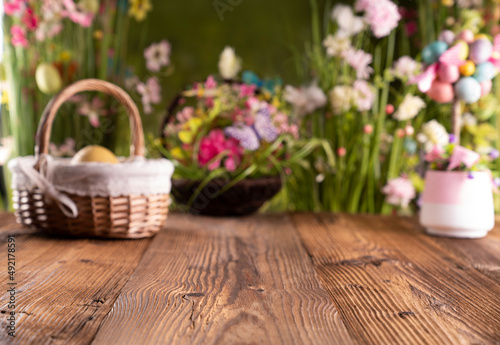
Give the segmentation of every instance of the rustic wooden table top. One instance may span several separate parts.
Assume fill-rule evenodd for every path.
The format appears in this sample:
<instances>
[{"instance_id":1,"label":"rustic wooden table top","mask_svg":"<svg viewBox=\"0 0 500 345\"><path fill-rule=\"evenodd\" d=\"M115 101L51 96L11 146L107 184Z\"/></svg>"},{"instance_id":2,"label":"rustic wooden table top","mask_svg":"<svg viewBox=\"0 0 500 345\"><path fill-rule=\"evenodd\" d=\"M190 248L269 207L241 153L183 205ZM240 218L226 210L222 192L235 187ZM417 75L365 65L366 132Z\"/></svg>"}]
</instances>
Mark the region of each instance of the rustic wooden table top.
<instances>
[{"instance_id":1,"label":"rustic wooden table top","mask_svg":"<svg viewBox=\"0 0 500 345\"><path fill-rule=\"evenodd\" d=\"M0 344L133 344L406 344L500 344L500 226L482 240L456 240L426 236L415 220L391 217L323 214L261 215L245 218L216 219L177 214L171 215L166 228L153 239L135 240L106 240L55 238L22 228L16 224L12 215L0 213L0 232L2 252L0 339ZM8 235L15 235L15 338L8 335L10 276L7 272Z\"/></svg>"}]
</instances>

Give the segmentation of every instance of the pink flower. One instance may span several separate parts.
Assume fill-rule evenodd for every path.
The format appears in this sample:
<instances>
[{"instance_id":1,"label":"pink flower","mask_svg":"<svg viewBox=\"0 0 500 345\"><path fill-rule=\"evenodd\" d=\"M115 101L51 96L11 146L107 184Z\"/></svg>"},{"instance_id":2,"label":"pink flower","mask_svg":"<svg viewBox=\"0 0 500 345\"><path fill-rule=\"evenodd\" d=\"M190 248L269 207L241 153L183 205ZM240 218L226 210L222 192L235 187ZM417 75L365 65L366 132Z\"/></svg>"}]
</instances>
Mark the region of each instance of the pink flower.
<instances>
[{"instance_id":1,"label":"pink flower","mask_svg":"<svg viewBox=\"0 0 500 345\"><path fill-rule=\"evenodd\" d=\"M368 7L370 4L370 3L372 0L357 0L355 4L355 10L358 12L365 11ZM375 1L377 1L378 0L373 0Z\"/></svg>"},{"instance_id":2,"label":"pink flower","mask_svg":"<svg viewBox=\"0 0 500 345\"><path fill-rule=\"evenodd\" d=\"M103 100L96 96L92 100L91 102L85 101L82 102L77 109L78 113L84 116L88 116L90 124L95 128L99 127L100 125L99 117L106 115L107 112L104 108L104 104Z\"/></svg>"},{"instance_id":3,"label":"pink flower","mask_svg":"<svg viewBox=\"0 0 500 345\"><path fill-rule=\"evenodd\" d=\"M170 44L167 40L163 40L162 42L156 43L151 44L148 48L146 48L144 52L144 56L146 60L146 65L149 71L154 72L159 72L161 68L170 65L170 60L171 48Z\"/></svg>"},{"instance_id":4,"label":"pink flower","mask_svg":"<svg viewBox=\"0 0 500 345\"><path fill-rule=\"evenodd\" d=\"M183 124L184 123L190 120L194 114L194 108L192 107L186 107L177 113L176 117L179 123Z\"/></svg>"},{"instance_id":5,"label":"pink flower","mask_svg":"<svg viewBox=\"0 0 500 345\"><path fill-rule=\"evenodd\" d=\"M161 102L161 87L158 81L155 77L151 77L147 79L146 83L139 82L136 87L138 93L141 94L142 98L141 100L146 114L151 114L152 110L151 104L157 104Z\"/></svg>"},{"instance_id":6,"label":"pink flower","mask_svg":"<svg viewBox=\"0 0 500 345\"><path fill-rule=\"evenodd\" d=\"M413 35L417 33L418 31L418 26L416 21L411 21L405 24L405 33L408 37Z\"/></svg>"},{"instance_id":7,"label":"pink flower","mask_svg":"<svg viewBox=\"0 0 500 345\"><path fill-rule=\"evenodd\" d=\"M70 157L74 155L75 153L75 149L76 143L74 139L72 138L66 138L65 142L58 147L56 144L52 143L49 144L49 151L52 156L57 157Z\"/></svg>"},{"instance_id":8,"label":"pink flower","mask_svg":"<svg viewBox=\"0 0 500 345\"><path fill-rule=\"evenodd\" d=\"M243 84L240 86L240 90L239 97L241 98L254 96L256 88L257 88L256 85L252 84L251 85Z\"/></svg>"},{"instance_id":9,"label":"pink flower","mask_svg":"<svg viewBox=\"0 0 500 345\"><path fill-rule=\"evenodd\" d=\"M416 197L416 192L414 187L411 181L404 177L401 177L389 180L387 185L383 187L382 192L387 195L386 202L393 205L397 206L401 206L403 208L407 208L411 200Z\"/></svg>"},{"instance_id":10,"label":"pink flower","mask_svg":"<svg viewBox=\"0 0 500 345\"><path fill-rule=\"evenodd\" d=\"M31 8L27 8L25 12L22 20L28 30L33 31L37 29L38 25L38 18Z\"/></svg>"},{"instance_id":11,"label":"pink flower","mask_svg":"<svg viewBox=\"0 0 500 345\"><path fill-rule=\"evenodd\" d=\"M458 167L463 163L469 169L480 160L480 155L477 153L461 146L456 146L454 149L452 154L450 158L450 162L447 170L450 171Z\"/></svg>"},{"instance_id":12,"label":"pink flower","mask_svg":"<svg viewBox=\"0 0 500 345\"><path fill-rule=\"evenodd\" d=\"M357 78L360 79L368 79L373 70L369 65L372 61L372 55L361 50L356 50L351 47L344 55L345 59L352 68L356 70Z\"/></svg>"},{"instance_id":13,"label":"pink flower","mask_svg":"<svg viewBox=\"0 0 500 345\"><path fill-rule=\"evenodd\" d=\"M207 79L204 85L206 89L212 89L217 87L217 83L215 79L211 74Z\"/></svg>"},{"instance_id":14,"label":"pink flower","mask_svg":"<svg viewBox=\"0 0 500 345\"><path fill-rule=\"evenodd\" d=\"M64 4L65 10L62 11L62 15L69 18L72 21L84 27L90 27L93 21L94 15L90 12L81 11L73 1L74 0L62 0L63 4Z\"/></svg>"},{"instance_id":15,"label":"pink flower","mask_svg":"<svg viewBox=\"0 0 500 345\"><path fill-rule=\"evenodd\" d=\"M435 145L430 152L425 155L424 159L428 162L434 162L437 160L441 159L443 154L446 151L439 145Z\"/></svg>"},{"instance_id":16,"label":"pink flower","mask_svg":"<svg viewBox=\"0 0 500 345\"><path fill-rule=\"evenodd\" d=\"M397 6L389 0L364 0L358 2L356 7L365 10L365 20L370 26L375 37L379 38L388 36L392 30L396 28L401 17Z\"/></svg>"},{"instance_id":17,"label":"pink flower","mask_svg":"<svg viewBox=\"0 0 500 345\"><path fill-rule=\"evenodd\" d=\"M233 138L226 139L224 132L220 129L214 129L209 134L209 135L201 139L198 159L200 166L206 166L210 171L216 169L220 166L222 159L224 159L224 165L228 171L235 171L240 163L243 152L243 148L239 145L239 141ZM225 151L226 156L219 159L213 160L219 155Z\"/></svg>"},{"instance_id":18,"label":"pink flower","mask_svg":"<svg viewBox=\"0 0 500 345\"><path fill-rule=\"evenodd\" d=\"M28 40L27 40L25 31L21 26L17 25L13 25L11 28L11 36L12 34L11 42L13 46L18 46L27 47L28 45Z\"/></svg>"},{"instance_id":19,"label":"pink flower","mask_svg":"<svg viewBox=\"0 0 500 345\"><path fill-rule=\"evenodd\" d=\"M12 16L16 16L20 15L25 8L25 0L14 0L10 2L4 2L4 10L7 15Z\"/></svg>"},{"instance_id":20,"label":"pink flower","mask_svg":"<svg viewBox=\"0 0 500 345\"><path fill-rule=\"evenodd\" d=\"M357 107L359 111L366 111L372 108L375 96L373 92L372 88L366 81L362 80L356 80L353 85L353 88L357 95L354 98L354 102Z\"/></svg>"}]
</instances>

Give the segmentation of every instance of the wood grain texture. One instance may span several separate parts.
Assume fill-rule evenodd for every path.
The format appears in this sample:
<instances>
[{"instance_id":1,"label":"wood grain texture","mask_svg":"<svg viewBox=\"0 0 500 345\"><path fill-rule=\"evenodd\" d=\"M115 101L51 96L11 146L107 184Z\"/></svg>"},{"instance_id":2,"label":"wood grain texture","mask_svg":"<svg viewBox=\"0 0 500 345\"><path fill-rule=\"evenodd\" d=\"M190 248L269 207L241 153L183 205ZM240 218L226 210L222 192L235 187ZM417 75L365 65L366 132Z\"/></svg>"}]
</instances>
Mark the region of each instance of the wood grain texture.
<instances>
[{"instance_id":1,"label":"wood grain texture","mask_svg":"<svg viewBox=\"0 0 500 345\"><path fill-rule=\"evenodd\" d=\"M16 305L17 329L15 338L10 338L5 330L8 295L4 293L0 295L0 344L42 345L47 344L89 344L93 338L102 319L110 310L120 291L139 262L151 239L130 241L124 240L88 240L47 237L39 234L25 235L16 234ZM7 261L5 256L0 269L0 285L7 288ZM6 238L3 238L1 248L2 258L7 252ZM8 228L13 224L9 215L7 223L2 222L2 229ZM5 215L0 215L0 220L5 221ZM19 226L12 226L15 231Z\"/></svg>"},{"instance_id":2,"label":"wood grain texture","mask_svg":"<svg viewBox=\"0 0 500 345\"><path fill-rule=\"evenodd\" d=\"M300 214L292 216L300 235L325 285L333 299L350 334L359 344L500 344L500 282L491 275L486 275L474 268L475 256L466 259L442 245L442 241L426 235L406 219L360 215L322 215ZM482 247L478 243L477 252Z\"/></svg>"},{"instance_id":3,"label":"wood grain texture","mask_svg":"<svg viewBox=\"0 0 500 345\"><path fill-rule=\"evenodd\" d=\"M92 344L288 344L352 344L351 340L328 294L320 284L310 260L302 246L287 216L271 215L232 219L194 217L177 214L171 216L164 231L154 238L142 261L117 300L111 312L104 322Z\"/></svg>"},{"instance_id":4,"label":"wood grain texture","mask_svg":"<svg viewBox=\"0 0 500 345\"><path fill-rule=\"evenodd\" d=\"M433 242L437 243L445 250L451 252L456 256L466 261L469 267L472 267L499 282L500 282L500 217L497 217L495 228L485 238L472 240L460 240L442 237L431 237ZM407 219L402 218L399 222L405 222L407 227L412 229L417 232L424 232L417 220Z\"/></svg>"},{"instance_id":5,"label":"wood grain texture","mask_svg":"<svg viewBox=\"0 0 500 345\"><path fill-rule=\"evenodd\" d=\"M0 212L0 242L6 240L7 235L13 235L32 234L36 232L36 230L24 227L16 222L16 218L13 214L5 212Z\"/></svg>"}]
</instances>

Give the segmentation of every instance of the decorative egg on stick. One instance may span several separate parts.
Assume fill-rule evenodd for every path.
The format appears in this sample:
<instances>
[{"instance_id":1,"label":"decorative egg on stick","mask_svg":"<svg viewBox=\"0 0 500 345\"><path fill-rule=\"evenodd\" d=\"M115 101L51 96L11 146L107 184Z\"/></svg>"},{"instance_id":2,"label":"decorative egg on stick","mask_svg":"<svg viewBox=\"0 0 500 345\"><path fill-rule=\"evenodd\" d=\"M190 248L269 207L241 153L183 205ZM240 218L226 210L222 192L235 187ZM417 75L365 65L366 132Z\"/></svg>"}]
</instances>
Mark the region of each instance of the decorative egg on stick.
<instances>
[{"instance_id":1,"label":"decorative egg on stick","mask_svg":"<svg viewBox=\"0 0 500 345\"><path fill-rule=\"evenodd\" d=\"M453 102L452 121L453 132L458 142L460 131L461 103L469 104L474 103L491 92L492 80L498 73L500 69L500 35L497 35L492 43L487 36L482 34L474 36L473 32L469 30L463 30L455 37L451 31L447 30L438 35L440 40L427 45L422 52L422 60L428 65L424 72L411 80L410 83L416 83L420 91L436 102L441 103L448 103Z\"/></svg>"},{"instance_id":2,"label":"decorative egg on stick","mask_svg":"<svg viewBox=\"0 0 500 345\"><path fill-rule=\"evenodd\" d=\"M71 161L71 164L78 164L92 162L115 164L119 163L118 158L108 149L98 145L92 145L83 148L75 154Z\"/></svg>"}]
</instances>

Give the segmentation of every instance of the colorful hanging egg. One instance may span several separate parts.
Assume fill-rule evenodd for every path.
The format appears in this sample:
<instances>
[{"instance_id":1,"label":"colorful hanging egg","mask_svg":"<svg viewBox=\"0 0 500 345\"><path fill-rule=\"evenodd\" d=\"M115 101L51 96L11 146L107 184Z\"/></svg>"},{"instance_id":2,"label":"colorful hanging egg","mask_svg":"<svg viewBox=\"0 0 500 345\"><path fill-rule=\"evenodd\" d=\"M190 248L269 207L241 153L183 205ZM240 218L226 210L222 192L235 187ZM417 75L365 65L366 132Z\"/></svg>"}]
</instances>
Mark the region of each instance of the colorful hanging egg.
<instances>
[{"instance_id":1,"label":"colorful hanging egg","mask_svg":"<svg viewBox=\"0 0 500 345\"><path fill-rule=\"evenodd\" d=\"M447 103L451 102L454 98L454 90L452 84L441 81L437 79L433 81L430 89L426 94L433 100L439 103Z\"/></svg>"},{"instance_id":2,"label":"colorful hanging egg","mask_svg":"<svg viewBox=\"0 0 500 345\"><path fill-rule=\"evenodd\" d=\"M496 73L496 69L494 65L491 62L487 61L476 66L476 69L474 74L473 75L474 78L480 82L480 83L484 81L493 79L495 77Z\"/></svg>"},{"instance_id":3,"label":"colorful hanging egg","mask_svg":"<svg viewBox=\"0 0 500 345\"><path fill-rule=\"evenodd\" d=\"M448 46L450 46L454 43L455 39L455 34L450 30L443 30L438 37L438 40L441 41L445 42Z\"/></svg>"},{"instance_id":4,"label":"colorful hanging egg","mask_svg":"<svg viewBox=\"0 0 500 345\"><path fill-rule=\"evenodd\" d=\"M438 75L439 79L443 82L452 84L459 80L460 76L460 74L459 67L451 65L449 65L441 63L438 68Z\"/></svg>"},{"instance_id":5,"label":"colorful hanging egg","mask_svg":"<svg viewBox=\"0 0 500 345\"><path fill-rule=\"evenodd\" d=\"M475 73L476 67L476 66L472 61L468 60L463 65L459 67L460 74L467 77L470 76L471 76Z\"/></svg>"},{"instance_id":6,"label":"colorful hanging egg","mask_svg":"<svg viewBox=\"0 0 500 345\"><path fill-rule=\"evenodd\" d=\"M457 82L454 87L455 94L458 99L466 102L467 103L475 103L480 99L481 95L481 87L478 81L471 77L464 77Z\"/></svg>"},{"instance_id":7,"label":"colorful hanging egg","mask_svg":"<svg viewBox=\"0 0 500 345\"><path fill-rule=\"evenodd\" d=\"M469 45L463 40L458 40L456 43L456 45L460 45L461 48L458 56L461 60L465 60L468 58L469 52Z\"/></svg>"},{"instance_id":8,"label":"colorful hanging egg","mask_svg":"<svg viewBox=\"0 0 500 345\"><path fill-rule=\"evenodd\" d=\"M58 71L52 64L46 63L42 63L36 68L35 75L35 80L38 87L42 93L50 95L55 93L61 89L62 85L62 79Z\"/></svg>"},{"instance_id":9,"label":"colorful hanging egg","mask_svg":"<svg viewBox=\"0 0 500 345\"><path fill-rule=\"evenodd\" d=\"M467 43L472 43L474 40L474 34L471 30L467 29L462 31L457 35L457 38L466 42Z\"/></svg>"},{"instance_id":10,"label":"colorful hanging egg","mask_svg":"<svg viewBox=\"0 0 500 345\"><path fill-rule=\"evenodd\" d=\"M492 81L490 80L486 80L480 83L481 91L481 97L483 97L490 93L492 88Z\"/></svg>"},{"instance_id":11,"label":"colorful hanging egg","mask_svg":"<svg viewBox=\"0 0 500 345\"><path fill-rule=\"evenodd\" d=\"M442 41L436 41L431 43L424 48L422 52L422 58L425 63L430 64L431 64L438 61L439 57L448 49L448 45L444 42Z\"/></svg>"},{"instance_id":12,"label":"colorful hanging egg","mask_svg":"<svg viewBox=\"0 0 500 345\"><path fill-rule=\"evenodd\" d=\"M491 42L487 39L479 39L470 44L469 60L470 60L477 64L480 64L488 61L492 54L493 50L493 46Z\"/></svg>"}]
</instances>

